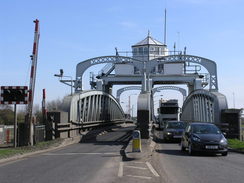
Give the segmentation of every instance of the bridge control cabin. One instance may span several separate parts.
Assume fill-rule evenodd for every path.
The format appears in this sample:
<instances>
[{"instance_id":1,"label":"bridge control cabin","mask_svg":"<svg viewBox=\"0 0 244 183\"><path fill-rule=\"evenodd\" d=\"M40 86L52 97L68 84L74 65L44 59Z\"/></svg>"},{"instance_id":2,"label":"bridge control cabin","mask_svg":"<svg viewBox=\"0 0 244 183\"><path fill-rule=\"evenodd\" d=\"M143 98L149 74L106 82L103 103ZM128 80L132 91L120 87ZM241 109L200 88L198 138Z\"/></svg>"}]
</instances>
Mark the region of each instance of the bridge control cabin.
<instances>
[{"instance_id":1,"label":"bridge control cabin","mask_svg":"<svg viewBox=\"0 0 244 183\"><path fill-rule=\"evenodd\" d=\"M147 37L141 41L131 46L132 48L132 58L142 61L149 62L154 59L161 58L159 57L167 56L169 55L169 51L166 45L155 39L150 35L150 32L149 32ZM139 70L131 65L127 64L116 64L115 67L115 75L119 76L120 75L128 75L139 74ZM156 67L153 70L154 73L163 73L164 69L164 65L162 64L161 64Z\"/></svg>"},{"instance_id":2,"label":"bridge control cabin","mask_svg":"<svg viewBox=\"0 0 244 183\"><path fill-rule=\"evenodd\" d=\"M168 100L162 100L162 98L159 102L158 114L159 124L159 128L162 129L164 128L164 123L168 121L178 121L179 119L179 111L178 100L174 99Z\"/></svg>"}]
</instances>

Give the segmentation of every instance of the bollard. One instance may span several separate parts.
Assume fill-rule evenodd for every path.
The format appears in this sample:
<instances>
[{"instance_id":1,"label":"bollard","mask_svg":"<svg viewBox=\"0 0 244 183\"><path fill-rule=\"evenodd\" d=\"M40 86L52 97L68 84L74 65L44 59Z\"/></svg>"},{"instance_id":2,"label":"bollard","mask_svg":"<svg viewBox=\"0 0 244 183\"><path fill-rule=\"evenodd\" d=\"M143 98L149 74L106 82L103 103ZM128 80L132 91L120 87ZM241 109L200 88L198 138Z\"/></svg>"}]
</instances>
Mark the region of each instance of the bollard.
<instances>
[{"instance_id":1,"label":"bollard","mask_svg":"<svg viewBox=\"0 0 244 183\"><path fill-rule=\"evenodd\" d=\"M132 152L141 152L141 135L139 130L134 130L132 134L132 139L133 137L132 144Z\"/></svg>"}]
</instances>

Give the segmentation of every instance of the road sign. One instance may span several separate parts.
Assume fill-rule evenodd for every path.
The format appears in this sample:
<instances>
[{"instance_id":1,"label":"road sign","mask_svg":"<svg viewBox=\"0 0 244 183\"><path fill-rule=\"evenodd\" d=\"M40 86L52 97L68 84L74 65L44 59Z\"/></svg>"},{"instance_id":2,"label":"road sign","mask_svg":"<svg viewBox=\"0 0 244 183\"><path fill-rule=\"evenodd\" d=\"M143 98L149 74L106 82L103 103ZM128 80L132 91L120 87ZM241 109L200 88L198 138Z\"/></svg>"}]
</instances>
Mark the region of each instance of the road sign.
<instances>
[{"instance_id":1,"label":"road sign","mask_svg":"<svg viewBox=\"0 0 244 183\"><path fill-rule=\"evenodd\" d=\"M138 130L134 130L132 134L132 152L141 152L141 138L140 131Z\"/></svg>"},{"instance_id":2,"label":"road sign","mask_svg":"<svg viewBox=\"0 0 244 183\"><path fill-rule=\"evenodd\" d=\"M1 92L0 103L3 104L27 104L28 100L28 87L26 86L1 86Z\"/></svg>"}]
</instances>

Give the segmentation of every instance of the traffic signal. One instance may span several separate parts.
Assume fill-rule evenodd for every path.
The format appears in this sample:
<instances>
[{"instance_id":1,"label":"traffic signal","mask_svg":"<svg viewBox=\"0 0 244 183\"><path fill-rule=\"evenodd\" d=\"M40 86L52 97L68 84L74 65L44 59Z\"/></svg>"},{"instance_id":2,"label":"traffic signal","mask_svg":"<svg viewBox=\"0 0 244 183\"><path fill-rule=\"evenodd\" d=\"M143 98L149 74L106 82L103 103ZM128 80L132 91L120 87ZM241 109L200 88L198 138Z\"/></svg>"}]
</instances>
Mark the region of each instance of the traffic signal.
<instances>
[{"instance_id":1,"label":"traffic signal","mask_svg":"<svg viewBox=\"0 0 244 183\"><path fill-rule=\"evenodd\" d=\"M27 96L27 87L25 86L15 86L17 87L11 86L2 86L1 89L1 104L26 104L28 99Z\"/></svg>"}]
</instances>

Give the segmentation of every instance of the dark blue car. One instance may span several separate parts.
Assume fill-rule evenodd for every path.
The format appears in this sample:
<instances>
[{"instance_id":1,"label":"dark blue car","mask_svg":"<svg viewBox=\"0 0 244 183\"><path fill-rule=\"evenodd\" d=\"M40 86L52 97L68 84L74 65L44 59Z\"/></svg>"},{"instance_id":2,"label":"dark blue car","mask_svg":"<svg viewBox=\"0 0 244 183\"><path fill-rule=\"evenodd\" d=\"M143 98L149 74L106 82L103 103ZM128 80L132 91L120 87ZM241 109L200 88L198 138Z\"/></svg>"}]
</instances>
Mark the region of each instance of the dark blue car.
<instances>
[{"instance_id":1,"label":"dark blue car","mask_svg":"<svg viewBox=\"0 0 244 183\"><path fill-rule=\"evenodd\" d=\"M217 126L211 123L189 123L186 128L183 134L181 141L181 151L185 151L187 148L190 155L196 154L194 153L198 151L204 152L219 153L220 153L224 156L227 156L228 152L228 144L226 139L223 134Z\"/></svg>"}]
</instances>

